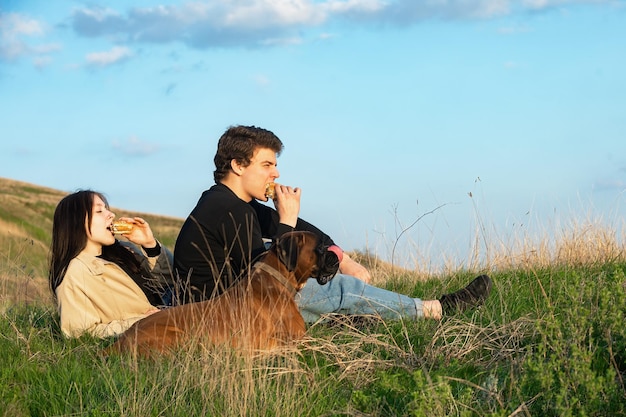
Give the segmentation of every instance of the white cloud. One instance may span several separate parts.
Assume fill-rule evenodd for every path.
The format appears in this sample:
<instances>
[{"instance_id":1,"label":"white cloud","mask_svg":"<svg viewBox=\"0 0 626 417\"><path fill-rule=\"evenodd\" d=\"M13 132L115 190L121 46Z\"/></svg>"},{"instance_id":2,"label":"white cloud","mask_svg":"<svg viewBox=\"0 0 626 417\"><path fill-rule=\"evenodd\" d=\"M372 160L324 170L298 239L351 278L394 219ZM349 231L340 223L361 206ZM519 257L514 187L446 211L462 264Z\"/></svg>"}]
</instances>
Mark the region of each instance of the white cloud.
<instances>
[{"instance_id":1,"label":"white cloud","mask_svg":"<svg viewBox=\"0 0 626 417\"><path fill-rule=\"evenodd\" d=\"M71 17L73 29L81 35L90 37L99 36L107 37L119 42L151 42L156 43L181 42L199 47L285 43L275 40L283 37L294 39L293 30L303 25L312 25L320 23L323 18L319 8L307 0L271 0L237 1L220 0L210 2L196 2L175 6L161 6L145 8L132 8L124 15L110 9L96 8L86 8L76 9Z\"/></svg>"},{"instance_id":2,"label":"white cloud","mask_svg":"<svg viewBox=\"0 0 626 417\"><path fill-rule=\"evenodd\" d=\"M260 42L259 41L259 45L267 46L282 45L297 45L303 43L303 38L296 36L290 38L289 37L267 38Z\"/></svg>"},{"instance_id":3,"label":"white cloud","mask_svg":"<svg viewBox=\"0 0 626 417\"><path fill-rule=\"evenodd\" d=\"M621 0L518 0L520 3L520 5L523 9L538 10L546 9L564 6L572 4L598 4L596 5L605 4L611 6L615 6L620 7Z\"/></svg>"},{"instance_id":4,"label":"white cloud","mask_svg":"<svg viewBox=\"0 0 626 417\"><path fill-rule=\"evenodd\" d=\"M50 44L45 44L37 45L33 46L30 48L32 52L39 55L44 55L53 52L61 51L62 47L60 44L56 43L48 43Z\"/></svg>"},{"instance_id":5,"label":"white cloud","mask_svg":"<svg viewBox=\"0 0 626 417\"><path fill-rule=\"evenodd\" d=\"M357 25L371 24L402 25L415 24L427 19L489 19L511 14L550 8L571 4L614 4L614 0L215 0L209 1L203 0L174 5L151 7L135 7L123 12L101 7L86 7L75 10L71 18L72 26L78 34L89 37L102 36L118 42L149 42L156 43L181 42L197 48L240 46L253 47L291 43L295 40L301 41L304 29L322 26L334 20L349 21Z\"/></svg>"},{"instance_id":6,"label":"white cloud","mask_svg":"<svg viewBox=\"0 0 626 417\"><path fill-rule=\"evenodd\" d=\"M377 12L382 10L388 6L389 2L376 0L349 0L345 1L339 0L332 0L321 4L330 12L338 12L343 13L352 11L373 12Z\"/></svg>"},{"instance_id":7,"label":"white cloud","mask_svg":"<svg viewBox=\"0 0 626 417\"><path fill-rule=\"evenodd\" d=\"M128 59L133 56L131 51L128 47L115 46L111 50L102 52L96 52L90 53L86 55L86 61L89 66L103 67L108 66L122 62Z\"/></svg>"},{"instance_id":8,"label":"white cloud","mask_svg":"<svg viewBox=\"0 0 626 417\"><path fill-rule=\"evenodd\" d=\"M82 8L74 10L73 17L72 15L74 29L79 33L88 37L95 37L105 35L114 31L123 31L125 24L125 18L119 13L112 9L96 7L90 8Z\"/></svg>"},{"instance_id":9,"label":"white cloud","mask_svg":"<svg viewBox=\"0 0 626 417\"><path fill-rule=\"evenodd\" d=\"M258 74L253 77L255 83L260 86L262 87L269 86L271 83L270 79L266 75L260 74Z\"/></svg>"},{"instance_id":10,"label":"white cloud","mask_svg":"<svg viewBox=\"0 0 626 417\"><path fill-rule=\"evenodd\" d=\"M33 59L33 64L36 68L41 69L47 66L52 62L52 58L48 56L38 56Z\"/></svg>"},{"instance_id":11,"label":"white cloud","mask_svg":"<svg viewBox=\"0 0 626 417\"><path fill-rule=\"evenodd\" d=\"M26 38L31 37L40 36L44 34L43 26L39 21L17 13L0 13L0 60L13 61L23 56L35 53L30 45L26 42Z\"/></svg>"},{"instance_id":12,"label":"white cloud","mask_svg":"<svg viewBox=\"0 0 626 417\"><path fill-rule=\"evenodd\" d=\"M333 33L330 33L326 32L318 35L318 39L323 40L332 39L336 37L337 37L337 35Z\"/></svg>"},{"instance_id":13,"label":"white cloud","mask_svg":"<svg viewBox=\"0 0 626 417\"><path fill-rule=\"evenodd\" d=\"M129 156L146 156L151 155L159 151L160 147L156 144L151 143L147 142L141 140L135 136L132 136L127 140L123 142L117 141L113 141L112 146L114 152Z\"/></svg>"},{"instance_id":14,"label":"white cloud","mask_svg":"<svg viewBox=\"0 0 626 417\"><path fill-rule=\"evenodd\" d=\"M513 61L507 61L505 62L504 63L504 68L507 69L512 70L517 69L522 67L522 63L521 65L519 62Z\"/></svg>"},{"instance_id":15,"label":"white cloud","mask_svg":"<svg viewBox=\"0 0 626 417\"><path fill-rule=\"evenodd\" d=\"M72 26L77 33L86 37L103 36L113 39L118 42L151 42L156 43L181 42L200 48L216 46L262 46L300 42L299 32L302 28L320 25L327 21L332 15L333 10L344 12L351 10L372 9L372 4L381 4L376 0L359 0L323 2L321 3L309 0L215 0L190 2L184 4L130 9L125 14L109 9L96 7L76 9L71 17Z\"/></svg>"},{"instance_id":16,"label":"white cloud","mask_svg":"<svg viewBox=\"0 0 626 417\"><path fill-rule=\"evenodd\" d=\"M529 26L523 25L512 25L514 26L509 26L499 27L498 32L504 35L512 35L531 32L532 30Z\"/></svg>"},{"instance_id":17,"label":"white cloud","mask_svg":"<svg viewBox=\"0 0 626 417\"><path fill-rule=\"evenodd\" d=\"M232 8L226 13L224 22L226 26L237 27L245 27L249 29L258 28L266 28L270 26L312 25L322 23L327 17L325 11L315 3L305 0L258 0L250 2L239 2L239 7Z\"/></svg>"},{"instance_id":18,"label":"white cloud","mask_svg":"<svg viewBox=\"0 0 626 417\"><path fill-rule=\"evenodd\" d=\"M44 32L41 23L34 19L15 13L8 13L0 16L0 25L3 35L42 35Z\"/></svg>"}]
</instances>

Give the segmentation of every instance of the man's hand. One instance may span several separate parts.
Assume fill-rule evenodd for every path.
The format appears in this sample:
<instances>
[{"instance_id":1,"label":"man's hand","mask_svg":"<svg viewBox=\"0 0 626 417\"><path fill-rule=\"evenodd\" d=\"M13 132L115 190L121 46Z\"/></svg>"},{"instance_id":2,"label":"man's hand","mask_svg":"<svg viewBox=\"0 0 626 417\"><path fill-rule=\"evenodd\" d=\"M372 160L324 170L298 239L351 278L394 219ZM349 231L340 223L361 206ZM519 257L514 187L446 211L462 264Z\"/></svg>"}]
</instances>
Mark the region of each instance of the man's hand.
<instances>
[{"instance_id":1,"label":"man's hand","mask_svg":"<svg viewBox=\"0 0 626 417\"><path fill-rule=\"evenodd\" d=\"M350 258L348 254L344 252L342 261L339 266L340 273L353 276L365 282L365 283L369 283L371 279L370 272L363 266Z\"/></svg>"},{"instance_id":2,"label":"man's hand","mask_svg":"<svg viewBox=\"0 0 626 417\"><path fill-rule=\"evenodd\" d=\"M298 219L300 207L301 189L282 185L276 184L275 189L276 198L274 200L274 204L279 216L279 222L295 228Z\"/></svg>"}]
</instances>

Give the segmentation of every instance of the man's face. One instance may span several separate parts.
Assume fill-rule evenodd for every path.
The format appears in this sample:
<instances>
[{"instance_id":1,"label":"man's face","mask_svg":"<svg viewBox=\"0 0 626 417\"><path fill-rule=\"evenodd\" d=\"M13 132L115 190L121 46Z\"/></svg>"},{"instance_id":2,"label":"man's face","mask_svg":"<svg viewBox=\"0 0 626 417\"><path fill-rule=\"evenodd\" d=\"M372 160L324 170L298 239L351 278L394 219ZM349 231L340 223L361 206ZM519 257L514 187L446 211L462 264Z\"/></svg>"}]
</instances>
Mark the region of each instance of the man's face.
<instances>
[{"instance_id":1,"label":"man's face","mask_svg":"<svg viewBox=\"0 0 626 417\"><path fill-rule=\"evenodd\" d=\"M277 159L276 154L273 150L266 148L258 148L255 152L248 167L245 167L241 176L244 191L251 197L259 200L266 201L265 192L266 184L272 182L280 176L277 167Z\"/></svg>"}]
</instances>

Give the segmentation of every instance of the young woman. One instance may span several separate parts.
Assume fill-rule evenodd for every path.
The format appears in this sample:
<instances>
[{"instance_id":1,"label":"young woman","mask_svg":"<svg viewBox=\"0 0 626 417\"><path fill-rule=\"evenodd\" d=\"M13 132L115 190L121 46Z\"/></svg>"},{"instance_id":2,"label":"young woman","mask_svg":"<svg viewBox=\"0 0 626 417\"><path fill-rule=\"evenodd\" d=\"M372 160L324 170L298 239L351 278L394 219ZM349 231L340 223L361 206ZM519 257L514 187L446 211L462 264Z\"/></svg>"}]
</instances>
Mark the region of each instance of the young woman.
<instances>
[{"instance_id":1,"label":"young woman","mask_svg":"<svg viewBox=\"0 0 626 417\"><path fill-rule=\"evenodd\" d=\"M162 298L173 281L171 252L160 245L154 236L148 223L143 218L119 218L133 225L131 230L123 234L128 241L117 240L111 227L116 214L110 211L104 194L89 190L81 190L65 197L59 202L54 213L49 275L49 283L57 304L62 332L68 337L77 337L87 333L97 337L105 337L120 334L137 321L157 311L159 307L165 304Z\"/></svg>"}]
</instances>

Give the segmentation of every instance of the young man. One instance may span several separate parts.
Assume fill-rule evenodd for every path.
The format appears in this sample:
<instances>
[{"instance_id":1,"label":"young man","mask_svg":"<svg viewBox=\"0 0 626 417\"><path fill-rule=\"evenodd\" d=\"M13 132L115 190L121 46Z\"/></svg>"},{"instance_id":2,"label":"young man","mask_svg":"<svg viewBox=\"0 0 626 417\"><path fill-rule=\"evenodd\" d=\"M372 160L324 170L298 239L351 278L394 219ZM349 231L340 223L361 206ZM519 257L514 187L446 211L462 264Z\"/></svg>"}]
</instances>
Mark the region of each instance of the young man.
<instances>
[{"instance_id":1,"label":"young man","mask_svg":"<svg viewBox=\"0 0 626 417\"><path fill-rule=\"evenodd\" d=\"M265 194L267 185L278 179L277 158L283 150L283 143L270 131L252 126L235 126L228 129L220 138L214 160L215 165L214 178L216 184L202 194L196 206L186 220L176 241L174 256L176 269L184 291L182 302L200 301L220 294L249 270L256 257L266 250L264 239L274 239L291 230L312 231L327 245L335 244L331 238L315 226L299 218L301 189L275 184L274 209L258 201L269 201ZM369 271L344 253L340 265L340 273L323 287L311 278L295 299L306 322L314 322L324 313L340 313L356 315L375 314L387 319L424 317L438 319L447 314L482 304L489 294L492 285L488 276L481 275L460 291L443 296L440 300L426 300L416 299L369 285Z\"/></svg>"}]
</instances>

